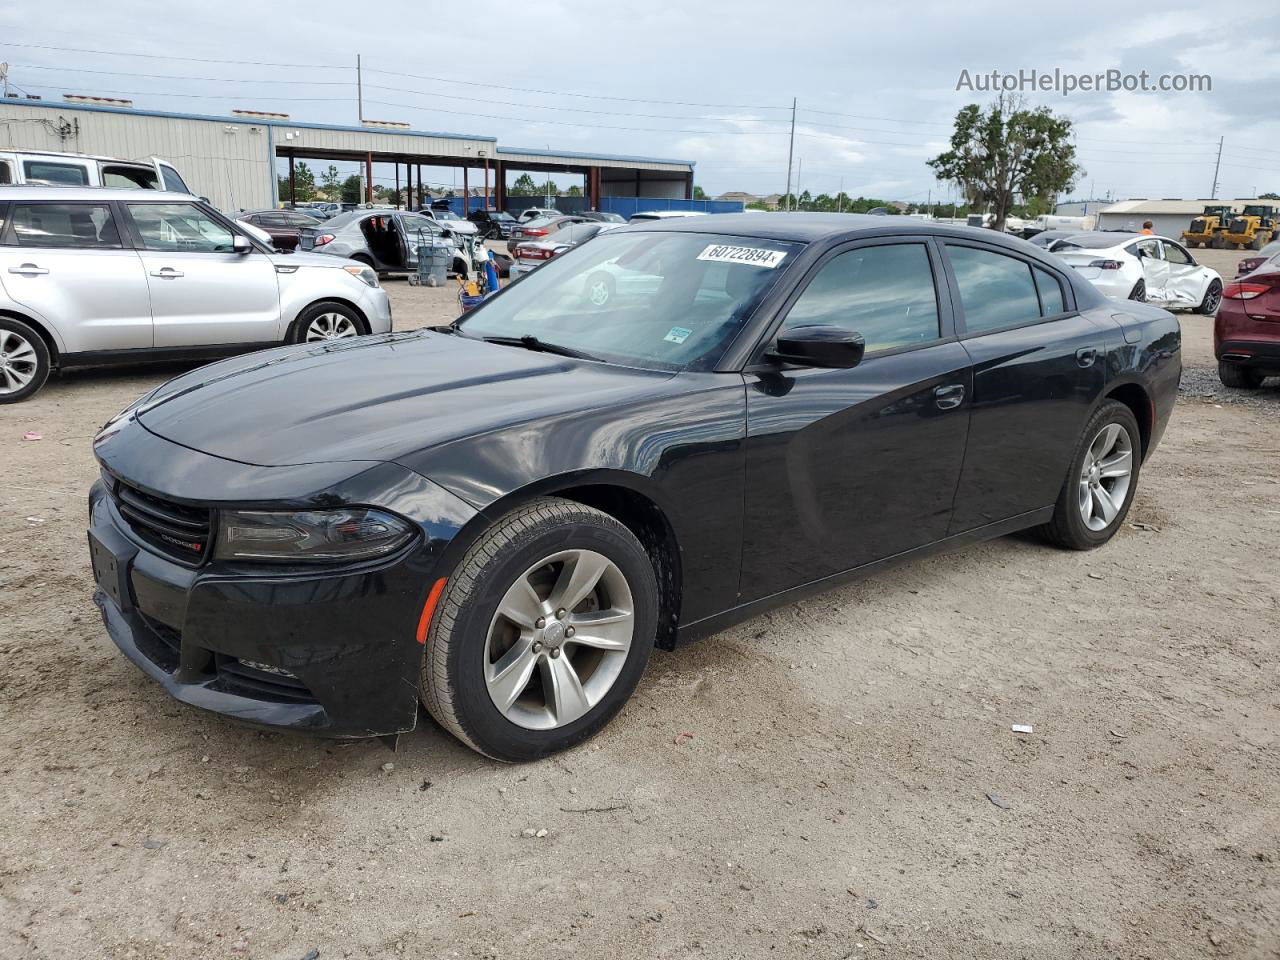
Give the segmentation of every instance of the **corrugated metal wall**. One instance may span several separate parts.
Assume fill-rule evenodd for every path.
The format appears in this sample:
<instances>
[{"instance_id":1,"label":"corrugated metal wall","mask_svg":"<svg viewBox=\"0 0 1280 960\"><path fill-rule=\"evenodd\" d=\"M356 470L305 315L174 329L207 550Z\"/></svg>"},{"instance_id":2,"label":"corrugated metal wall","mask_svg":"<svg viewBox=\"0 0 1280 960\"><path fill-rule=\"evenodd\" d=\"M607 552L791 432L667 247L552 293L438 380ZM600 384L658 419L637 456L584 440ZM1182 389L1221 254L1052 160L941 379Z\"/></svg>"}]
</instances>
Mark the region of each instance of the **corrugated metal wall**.
<instances>
[{"instance_id":1,"label":"corrugated metal wall","mask_svg":"<svg viewBox=\"0 0 1280 960\"><path fill-rule=\"evenodd\" d=\"M739 213L745 211L742 202L732 201L670 199L643 197L606 197L602 198L600 208L603 212L616 213L628 219L637 212L669 210L698 211L709 213Z\"/></svg>"},{"instance_id":2,"label":"corrugated metal wall","mask_svg":"<svg viewBox=\"0 0 1280 960\"><path fill-rule=\"evenodd\" d=\"M208 197L218 208L228 212L272 206L272 153L267 126L230 122L224 124L208 121L76 109L59 105L37 106L11 101L0 101L0 149L24 149L87 153L126 159L143 159L153 155L172 162L194 193Z\"/></svg>"}]
</instances>

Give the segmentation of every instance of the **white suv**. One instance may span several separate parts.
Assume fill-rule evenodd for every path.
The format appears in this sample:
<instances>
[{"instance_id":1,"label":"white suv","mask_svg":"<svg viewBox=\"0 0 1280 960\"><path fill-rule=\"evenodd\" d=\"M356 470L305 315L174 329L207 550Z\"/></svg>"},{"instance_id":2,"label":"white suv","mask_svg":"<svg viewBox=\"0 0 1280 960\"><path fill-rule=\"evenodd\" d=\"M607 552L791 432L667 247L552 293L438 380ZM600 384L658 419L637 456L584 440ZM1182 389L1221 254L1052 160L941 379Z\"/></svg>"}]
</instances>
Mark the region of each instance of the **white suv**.
<instances>
[{"instance_id":1,"label":"white suv","mask_svg":"<svg viewBox=\"0 0 1280 960\"><path fill-rule=\"evenodd\" d=\"M316 342L391 331L388 297L369 266L328 256L277 253L211 207L187 194L103 188L0 186L0 404L25 400L41 388L53 368L186 357L213 357L287 343Z\"/></svg>"}]
</instances>

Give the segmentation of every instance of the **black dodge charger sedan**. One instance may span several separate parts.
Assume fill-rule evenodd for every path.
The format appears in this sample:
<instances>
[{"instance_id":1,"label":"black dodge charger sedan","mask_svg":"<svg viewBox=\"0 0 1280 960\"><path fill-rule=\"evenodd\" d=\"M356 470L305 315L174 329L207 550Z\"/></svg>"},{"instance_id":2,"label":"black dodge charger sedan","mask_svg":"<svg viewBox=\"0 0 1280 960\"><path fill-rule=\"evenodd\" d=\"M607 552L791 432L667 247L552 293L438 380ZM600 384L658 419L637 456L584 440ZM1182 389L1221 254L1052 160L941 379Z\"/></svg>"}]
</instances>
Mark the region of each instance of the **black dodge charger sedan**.
<instances>
[{"instance_id":1,"label":"black dodge charger sedan","mask_svg":"<svg viewBox=\"0 0 1280 960\"><path fill-rule=\"evenodd\" d=\"M448 327L272 350L203 367L162 385L110 421L94 441L102 476L90 494L92 561L105 628L125 654L180 701L253 723L353 738L413 729L420 700L439 723L474 749L503 760L529 760L579 743L607 723L634 690L651 652L904 559L1032 527L1063 548L1101 546L1124 522L1140 472L1168 424L1180 374L1180 330L1172 315L1142 303L1108 301L1061 263L1022 241L985 231L879 216L750 214L670 220L604 233L512 285Z\"/></svg>"}]
</instances>

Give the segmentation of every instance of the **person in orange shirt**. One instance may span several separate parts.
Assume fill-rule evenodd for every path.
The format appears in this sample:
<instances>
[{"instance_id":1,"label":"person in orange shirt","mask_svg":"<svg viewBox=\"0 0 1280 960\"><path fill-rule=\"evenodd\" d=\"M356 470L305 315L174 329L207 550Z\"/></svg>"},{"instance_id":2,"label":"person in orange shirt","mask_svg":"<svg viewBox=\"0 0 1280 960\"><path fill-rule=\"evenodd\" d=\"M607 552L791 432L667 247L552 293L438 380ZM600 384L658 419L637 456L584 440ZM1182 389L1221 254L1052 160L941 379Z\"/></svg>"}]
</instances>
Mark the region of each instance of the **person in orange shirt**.
<instances>
[{"instance_id":1,"label":"person in orange shirt","mask_svg":"<svg viewBox=\"0 0 1280 960\"><path fill-rule=\"evenodd\" d=\"M1147 235L1154 235L1153 225L1152 221L1148 220L1143 223L1141 233Z\"/></svg>"}]
</instances>

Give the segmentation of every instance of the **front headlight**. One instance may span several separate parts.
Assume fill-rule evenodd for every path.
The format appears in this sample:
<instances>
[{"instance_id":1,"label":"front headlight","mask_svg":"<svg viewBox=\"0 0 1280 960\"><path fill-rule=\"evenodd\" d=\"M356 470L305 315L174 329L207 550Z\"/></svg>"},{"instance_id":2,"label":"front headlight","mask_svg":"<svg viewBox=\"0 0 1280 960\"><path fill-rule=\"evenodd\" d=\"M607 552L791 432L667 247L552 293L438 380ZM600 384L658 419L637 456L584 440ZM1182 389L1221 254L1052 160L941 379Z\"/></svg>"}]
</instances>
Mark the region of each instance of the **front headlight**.
<instances>
[{"instance_id":1,"label":"front headlight","mask_svg":"<svg viewBox=\"0 0 1280 960\"><path fill-rule=\"evenodd\" d=\"M369 286L375 288L379 286L377 275L373 269L366 265L360 265L352 264L343 266L344 270Z\"/></svg>"},{"instance_id":2,"label":"front headlight","mask_svg":"<svg viewBox=\"0 0 1280 960\"><path fill-rule=\"evenodd\" d=\"M215 550L216 559L278 562L353 561L369 559L391 553L409 541L413 535L413 527L406 521L387 512L371 508L354 507L341 509L295 512L221 511L219 517L219 527Z\"/></svg>"}]
</instances>

